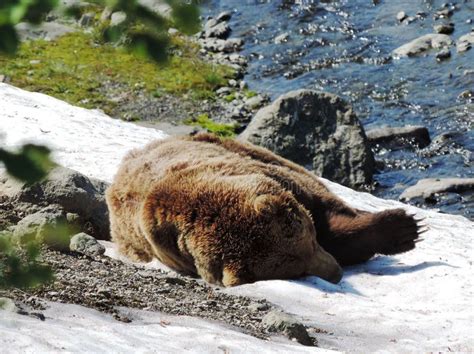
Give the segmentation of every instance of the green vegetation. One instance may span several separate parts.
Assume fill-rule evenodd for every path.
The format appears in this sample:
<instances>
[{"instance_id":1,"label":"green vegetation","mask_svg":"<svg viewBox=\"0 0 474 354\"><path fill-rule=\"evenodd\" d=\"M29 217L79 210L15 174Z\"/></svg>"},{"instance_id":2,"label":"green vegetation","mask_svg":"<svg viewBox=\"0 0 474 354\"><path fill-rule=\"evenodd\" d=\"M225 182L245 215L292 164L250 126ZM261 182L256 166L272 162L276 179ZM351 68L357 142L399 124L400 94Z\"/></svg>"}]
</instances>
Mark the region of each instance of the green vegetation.
<instances>
[{"instance_id":1,"label":"green vegetation","mask_svg":"<svg viewBox=\"0 0 474 354\"><path fill-rule=\"evenodd\" d=\"M30 183L40 180L46 176L50 170L54 167L54 163L49 159L50 151L47 147L30 144L28 144L23 146L19 152L10 152L1 148L0 149L0 159L4 164L9 174L20 180Z\"/></svg>"},{"instance_id":2,"label":"green vegetation","mask_svg":"<svg viewBox=\"0 0 474 354\"><path fill-rule=\"evenodd\" d=\"M249 90L245 90L244 93L245 97L247 98L251 98L257 96L257 92Z\"/></svg>"},{"instance_id":3,"label":"green vegetation","mask_svg":"<svg viewBox=\"0 0 474 354\"><path fill-rule=\"evenodd\" d=\"M233 93L230 94L225 96L224 99L225 101L230 103L231 102L235 100L236 99L236 95L234 91Z\"/></svg>"},{"instance_id":4,"label":"green vegetation","mask_svg":"<svg viewBox=\"0 0 474 354\"><path fill-rule=\"evenodd\" d=\"M21 288L28 288L40 285L53 279L53 274L49 266L43 265L38 259L40 255L40 245L35 242L30 242L23 246L15 245L10 236L5 234L0 234L0 289L12 287Z\"/></svg>"},{"instance_id":5,"label":"green vegetation","mask_svg":"<svg viewBox=\"0 0 474 354\"><path fill-rule=\"evenodd\" d=\"M91 4L82 10L79 5L66 8L62 8L66 15L78 17L88 10L98 13L100 8L109 7L112 12L123 12L126 16L125 21L119 25L107 27L101 32L104 40L115 42L127 37L125 44L129 49L137 53L142 54L158 62L163 62L167 60L167 48L169 41L167 30L171 24L185 34L192 34L197 32L200 28L198 0L165 0L171 9L171 18L168 19L142 5L136 0L91 0ZM21 22L27 22L35 24L40 24L48 13L59 6L59 0L1 0L0 5L0 53L15 54L18 50L20 42L15 25Z\"/></svg>"},{"instance_id":6,"label":"green vegetation","mask_svg":"<svg viewBox=\"0 0 474 354\"><path fill-rule=\"evenodd\" d=\"M233 71L228 67L212 65L197 58L198 47L181 39L176 39L172 42L175 50L181 54L171 56L166 65L157 65L153 61L109 44L98 44L93 41L92 35L79 32L66 35L52 42L42 40L22 43L16 57L0 56L1 73L10 76L13 84L25 89L44 93L86 108L100 108L110 114L115 106L113 100L106 95L106 83L120 84L123 88L122 93L142 87L156 97L157 93L182 94L191 92L193 97L213 97L215 89L226 82L226 77L232 75Z\"/></svg>"},{"instance_id":7,"label":"green vegetation","mask_svg":"<svg viewBox=\"0 0 474 354\"><path fill-rule=\"evenodd\" d=\"M207 114L200 114L197 118L193 119L188 119L185 123L189 125L199 126L205 129L210 132L222 137L234 137L236 134L236 130L239 126L236 124L223 124L217 123L211 120Z\"/></svg>"}]
</instances>

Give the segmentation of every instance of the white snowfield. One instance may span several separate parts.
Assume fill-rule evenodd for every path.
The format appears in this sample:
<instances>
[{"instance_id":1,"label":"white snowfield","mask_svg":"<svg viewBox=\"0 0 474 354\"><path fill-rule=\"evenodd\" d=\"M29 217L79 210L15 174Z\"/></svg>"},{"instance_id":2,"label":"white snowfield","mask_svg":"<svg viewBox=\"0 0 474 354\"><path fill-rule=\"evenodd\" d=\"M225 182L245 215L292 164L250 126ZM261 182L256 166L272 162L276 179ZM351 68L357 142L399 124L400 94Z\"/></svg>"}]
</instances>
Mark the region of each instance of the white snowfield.
<instances>
[{"instance_id":1,"label":"white snowfield","mask_svg":"<svg viewBox=\"0 0 474 354\"><path fill-rule=\"evenodd\" d=\"M402 207L422 218L429 229L414 251L392 257L380 256L362 265L345 269L345 276L339 285L333 285L314 277L291 281L264 281L223 290L229 293L267 299L286 311L295 315L305 323L324 330L316 335L322 348L350 352L406 353L411 352L474 352L473 242L474 224L463 217L441 214L405 205L396 201L384 200L325 181L331 190L356 208L372 211ZM241 333L227 326L203 320L130 310L136 320L129 324L120 323L101 313L73 305L52 304L45 314L47 318L45 322L12 313L0 312L0 352L84 351L95 352L178 352L184 350L198 352L321 352L322 349L304 347L282 339L262 341ZM92 177L111 181L121 159L129 149L144 145L152 139L165 137L161 132L112 119L101 113L75 107L45 95L28 92L0 83L0 131L4 134L2 145L14 148L26 142L46 144L52 148L57 162ZM109 246L108 254L115 254Z\"/></svg>"}]
</instances>

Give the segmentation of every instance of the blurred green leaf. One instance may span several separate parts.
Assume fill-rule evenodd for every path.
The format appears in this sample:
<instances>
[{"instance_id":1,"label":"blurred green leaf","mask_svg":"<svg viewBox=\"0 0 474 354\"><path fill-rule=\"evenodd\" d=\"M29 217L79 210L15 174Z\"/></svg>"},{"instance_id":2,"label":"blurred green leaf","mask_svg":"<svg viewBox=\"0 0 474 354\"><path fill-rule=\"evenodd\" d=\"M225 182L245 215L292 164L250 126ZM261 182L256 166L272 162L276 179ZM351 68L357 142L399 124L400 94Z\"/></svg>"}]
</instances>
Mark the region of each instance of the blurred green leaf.
<instances>
[{"instance_id":1,"label":"blurred green leaf","mask_svg":"<svg viewBox=\"0 0 474 354\"><path fill-rule=\"evenodd\" d=\"M31 184L44 178L55 165L50 158L50 151L47 147L31 144L27 144L22 147L19 152L16 153L10 152L0 148L0 159L4 164L7 170L7 172L16 178Z\"/></svg>"},{"instance_id":2,"label":"blurred green leaf","mask_svg":"<svg viewBox=\"0 0 474 354\"><path fill-rule=\"evenodd\" d=\"M76 19L79 19L82 15L82 11L80 7L76 5L74 5L69 7L64 10L64 14L67 16L72 17Z\"/></svg>"},{"instance_id":3,"label":"blurred green leaf","mask_svg":"<svg viewBox=\"0 0 474 354\"><path fill-rule=\"evenodd\" d=\"M35 287L49 281L53 280L53 274L50 267L39 262L38 258L40 254L40 245L35 242L29 242L26 246L22 247L13 244L12 238L4 235L0 235L0 288L8 288L12 287L21 288L28 288Z\"/></svg>"},{"instance_id":4,"label":"blurred green leaf","mask_svg":"<svg viewBox=\"0 0 474 354\"><path fill-rule=\"evenodd\" d=\"M20 20L28 22L35 24L38 24L42 22L45 15L54 9L58 4L58 0L36 0L30 1L24 0L20 2L27 5L26 11L24 17Z\"/></svg>"},{"instance_id":5,"label":"blurred green leaf","mask_svg":"<svg viewBox=\"0 0 474 354\"><path fill-rule=\"evenodd\" d=\"M135 10L135 15L139 22L147 26L154 31L165 31L167 28L167 20L163 17L150 10L146 7L138 5Z\"/></svg>"},{"instance_id":6,"label":"blurred green leaf","mask_svg":"<svg viewBox=\"0 0 474 354\"><path fill-rule=\"evenodd\" d=\"M11 55L15 54L18 48L19 43L19 39L13 25L2 25L0 28L0 53L2 52Z\"/></svg>"},{"instance_id":7,"label":"blurred green leaf","mask_svg":"<svg viewBox=\"0 0 474 354\"><path fill-rule=\"evenodd\" d=\"M167 0L166 2L171 6L172 10L172 18L176 27L182 32L189 35L196 33L200 30L200 21L199 17L200 13L197 4L198 2L194 0L189 1L179 0Z\"/></svg>"},{"instance_id":8,"label":"blurred green leaf","mask_svg":"<svg viewBox=\"0 0 474 354\"><path fill-rule=\"evenodd\" d=\"M143 56L147 56L159 63L165 63L167 60L167 49L170 43L169 37L166 35L157 36L146 33L136 33L131 35L131 41L129 45L130 49L137 54Z\"/></svg>"}]
</instances>

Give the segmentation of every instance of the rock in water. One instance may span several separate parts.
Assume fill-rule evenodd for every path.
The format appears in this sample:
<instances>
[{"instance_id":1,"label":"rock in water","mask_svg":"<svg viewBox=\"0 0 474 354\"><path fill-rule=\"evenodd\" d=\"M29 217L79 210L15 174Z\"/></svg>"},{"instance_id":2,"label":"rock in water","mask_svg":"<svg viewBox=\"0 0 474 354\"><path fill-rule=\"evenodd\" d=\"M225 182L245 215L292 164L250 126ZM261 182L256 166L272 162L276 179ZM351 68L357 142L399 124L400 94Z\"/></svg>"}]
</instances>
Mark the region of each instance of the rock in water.
<instances>
[{"instance_id":1,"label":"rock in water","mask_svg":"<svg viewBox=\"0 0 474 354\"><path fill-rule=\"evenodd\" d=\"M469 33L464 35L459 38L456 44L457 51L461 53L466 51L470 49L474 43L474 30Z\"/></svg>"},{"instance_id":2,"label":"rock in water","mask_svg":"<svg viewBox=\"0 0 474 354\"><path fill-rule=\"evenodd\" d=\"M280 155L315 171L319 175L348 186L359 188L371 182L374 166L374 159L364 131L351 106L337 96L331 94L309 90L299 90L285 94L269 105L259 110L249 125L239 138L267 148Z\"/></svg>"},{"instance_id":3,"label":"rock in water","mask_svg":"<svg viewBox=\"0 0 474 354\"><path fill-rule=\"evenodd\" d=\"M376 144L392 147L404 147L413 143L422 148L428 146L430 143L430 136L427 128L422 126L407 126L403 127L382 127L367 131L367 137L370 143L375 145Z\"/></svg>"},{"instance_id":4,"label":"rock in water","mask_svg":"<svg viewBox=\"0 0 474 354\"><path fill-rule=\"evenodd\" d=\"M423 179L417 182L417 184L405 190L400 196L400 200L405 201L412 200L418 198L428 199L437 193L456 192L457 193L474 189L474 178L445 178L441 179L433 178Z\"/></svg>"},{"instance_id":5,"label":"rock in water","mask_svg":"<svg viewBox=\"0 0 474 354\"><path fill-rule=\"evenodd\" d=\"M449 49L444 49L442 50L436 54L436 58L438 61L442 61L450 58L451 57L451 53Z\"/></svg>"},{"instance_id":6,"label":"rock in water","mask_svg":"<svg viewBox=\"0 0 474 354\"><path fill-rule=\"evenodd\" d=\"M433 27L436 32L442 34L451 34L453 33L455 28L453 23L448 23L450 24L442 24L436 25Z\"/></svg>"},{"instance_id":7,"label":"rock in water","mask_svg":"<svg viewBox=\"0 0 474 354\"><path fill-rule=\"evenodd\" d=\"M410 42L399 47L393 51L393 55L400 57L406 57L415 56L434 48L434 49L447 47L452 46L453 42L449 36L445 34L427 34L415 39Z\"/></svg>"},{"instance_id":8,"label":"rock in water","mask_svg":"<svg viewBox=\"0 0 474 354\"><path fill-rule=\"evenodd\" d=\"M95 238L85 233L80 233L75 235L71 238L69 247L71 251L73 251L90 256L96 256L101 255L105 253L105 247L98 242Z\"/></svg>"},{"instance_id":9,"label":"rock in water","mask_svg":"<svg viewBox=\"0 0 474 354\"><path fill-rule=\"evenodd\" d=\"M407 16L405 12L403 11L401 11L397 13L396 18L399 22L402 22L405 18L406 20Z\"/></svg>"}]
</instances>

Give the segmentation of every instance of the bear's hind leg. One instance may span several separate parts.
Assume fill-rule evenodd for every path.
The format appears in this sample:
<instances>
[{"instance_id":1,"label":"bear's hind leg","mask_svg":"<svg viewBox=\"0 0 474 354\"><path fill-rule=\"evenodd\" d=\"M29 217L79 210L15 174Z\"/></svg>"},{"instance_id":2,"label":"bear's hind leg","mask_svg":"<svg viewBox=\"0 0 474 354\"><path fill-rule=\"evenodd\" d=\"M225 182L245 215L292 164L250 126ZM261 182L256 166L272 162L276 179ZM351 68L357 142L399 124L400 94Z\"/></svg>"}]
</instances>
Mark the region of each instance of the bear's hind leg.
<instances>
[{"instance_id":1,"label":"bear's hind leg","mask_svg":"<svg viewBox=\"0 0 474 354\"><path fill-rule=\"evenodd\" d=\"M391 255L406 252L415 248L415 244L420 240L419 236L422 232L419 225L413 216L409 215L402 209L395 209L373 214L371 213L361 213L356 216L350 216L338 214L329 215L328 220L328 232L318 237L318 241L325 250L332 254L341 265L351 265L361 263L368 260L376 254L380 254Z\"/></svg>"}]
</instances>

